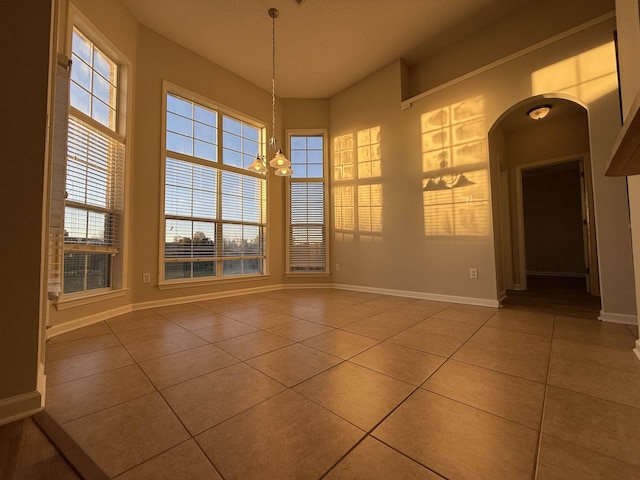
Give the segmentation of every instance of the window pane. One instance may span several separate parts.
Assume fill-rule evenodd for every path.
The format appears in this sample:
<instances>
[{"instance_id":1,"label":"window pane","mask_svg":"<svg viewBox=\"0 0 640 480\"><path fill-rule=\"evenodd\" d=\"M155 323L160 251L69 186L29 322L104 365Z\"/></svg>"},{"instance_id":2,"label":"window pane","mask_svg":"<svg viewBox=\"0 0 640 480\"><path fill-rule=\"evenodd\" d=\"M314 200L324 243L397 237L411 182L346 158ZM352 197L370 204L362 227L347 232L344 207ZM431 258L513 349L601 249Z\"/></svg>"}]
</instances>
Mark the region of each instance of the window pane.
<instances>
[{"instance_id":1,"label":"window pane","mask_svg":"<svg viewBox=\"0 0 640 480\"><path fill-rule=\"evenodd\" d=\"M239 136L242 134L242 123L239 121L231 118L227 116L223 116L223 131L233 133Z\"/></svg>"},{"instance_id":2,"label":"window pane","mask_svg":"<svg viewBox=\"0 0 640 480\"><path fill-rule=\"evenodd\" d=\"M206 160L217 161L217 150L216 145L195 140L194 143L194 156Z\"/></svg>"},{"instance_id":3,"label":"window pane","mask_svg":"<svg viewBox=\"0 0 640 480\"><path fill-rule=\"evenodd\" d=\"M89 92L83 89L77 85L72 83L70 86L70 105L87 115L90 115L91 111L91 101Z\"/></svg>"},{"instance_id":4,"label":"window pane","mask_svg":"<svg viewBox=\"0 0 640 480\"><path fill-rule=\"evenodd\" d=\"M216 275L215 262L193 262L193 277L208 277Z\"/></svg>"},{"instance_id":5,"label":"window pane","mask_svg":"<svg viewBox=\"0 0 640 480\"><path fill-rule=\"evenodd\" d=\"M106 57L105 55L98 51L94 51L94 69L103 77L108 80L111 84L115 85L115 64Z\"/></svg>"},{"instance_id":6,"label":"window pane","mask_svg":"<svg viewBox=\"0 0 640 480\"><path fill-rule=\"evenodd\" d=\"M110 268L111 264L110 259L110 254L96 253L88 253L87 256L87 284L86 289L88 290L106 288L111 287L111 281Z\"/></svg>"},{"instance_id":7,"label":"window pane","mask_svg":"<svg viewBox=\"0 0 640 480\"><path fill-rule=\"evenodd\" d=\"M192 155L193 151L193 146L191 138L176 134L175 133L167 132L166 136L167 144L166 149L174 152L181 153L187 155Z\"/></svg>"},{"instance_id":8,"label":"window pane","mask_svg":"<svg viewBox=\"0 0 640 480\"><path fill-rule=\"evenodd\" d=\"M191 270L192 262L165 262L165 278L166 280L191 278Z\"/></svg>"},{"instance_id":9,"label":"window pane","mask_svg":"<svg viewBox=\"0 0 640 480\"><path fill-rule=\"evenodd\" d=\"M92 47L91 43L82 36L74 29L72 40L72 52L88 64L91 64L92 58Z\"/></svg>"},{"instance_id":10,"label":"window pane","mask_svg":"<svg viewBox=\"0 0 640 480\"><path fill-rule=\"evenodd\" d=\"M85 63L77 56L73 55L72 58L71 79L77 84L89 92L91 89L91 71L90 66Z\"/></svg>"},{"instance_id":11,"label":"window pane","mask_svg":"<svg viewBox=\"0 0 640 480\"><path fill-rule=\"evenodd\" d=\"M193 132L193 122L189 119L179 115L174 114L169 112L167 115L167 130L172 132L179 133L186 136L192 136Z\"/></svg>"},{"instance_id":12,"label":"window pane","mask_svg":"<svg viewBox=\"0 0 640 480\"><path fill-rule=\"evenodd\" d=\"M217 113L207 108L195 104L194 111L194 119L205 124L212 126L217 126Z\"/></svg>"},{"instance_id":13,"label":"window pane","mask_svg":"<svg viewBox=\"0 0 640 480\"><path fill-rule=\"evenodd\" d=\"M238 275L242 274L242 260L225 260L223 263L223 275L226 276L234 275Z\"/></svg>"},{"instance_id":14,"label":"window pane","mask_svg":"<svg viewBox=\"0 0 640 480\"><path fill-rule=\"evenodd\" d=\"M193 104L178 97L171 95L167 95L167 110L185 117L192 118Z\"/></svg>"}]
</instances>

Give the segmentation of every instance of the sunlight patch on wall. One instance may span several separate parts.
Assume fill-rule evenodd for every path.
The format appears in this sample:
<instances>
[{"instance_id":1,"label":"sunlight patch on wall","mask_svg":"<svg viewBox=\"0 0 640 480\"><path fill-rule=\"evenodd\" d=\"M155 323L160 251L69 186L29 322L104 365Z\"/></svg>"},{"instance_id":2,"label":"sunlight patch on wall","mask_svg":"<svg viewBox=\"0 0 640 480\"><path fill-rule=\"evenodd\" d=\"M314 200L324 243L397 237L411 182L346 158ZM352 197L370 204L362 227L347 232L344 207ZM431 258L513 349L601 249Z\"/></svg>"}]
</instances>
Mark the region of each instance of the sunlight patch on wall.
<instances>
[{"instance_id":1,"label":"sunlight patch on wall","mask_svg":"<svg viewBox=\"0 0 640 480\"><path fill-rule=\"evenodd\" d=\"M532 77L532 95L551 93L564 93L580 99L586 103L590 103L617 89L618 87L617 71L614 41L533 72Z\"/></svg>"},{"instance_id":2,"label":"sunlight patch on wall","mask_svg":"<svg viewBox=\"0 0 640 480\"><path fill-rule=\"evenodd\" d=\"M349 241L378 242L382 241L382 222L383 200L382 186L378 179L382 176L381 159L381 130L379 126L358 131L355 135L350 133L334 138L333 194L335 238L338 241Z\"/></svg>"},{"instance_id":3,"label":"sunlight patch on wall","mask_svg":"<svg viewBox=\"0 0 640 480\"><path fill-rule=\"evenodd\" d=\"M427 112L421 115L421 127L424 227L426 237L485 236L489 234L489 225L487 132L485 126L484 99L481 95L457 103Z\"/></svg>"}]
</instances>

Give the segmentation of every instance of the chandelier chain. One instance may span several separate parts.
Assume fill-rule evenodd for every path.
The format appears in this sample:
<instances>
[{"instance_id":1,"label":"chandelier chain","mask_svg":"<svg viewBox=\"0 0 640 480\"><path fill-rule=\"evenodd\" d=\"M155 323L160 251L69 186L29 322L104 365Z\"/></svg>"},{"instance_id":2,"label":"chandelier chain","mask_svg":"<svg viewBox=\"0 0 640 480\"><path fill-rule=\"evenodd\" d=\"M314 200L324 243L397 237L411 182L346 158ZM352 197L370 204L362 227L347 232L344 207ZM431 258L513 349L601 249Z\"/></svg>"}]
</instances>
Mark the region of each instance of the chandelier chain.
<instances>
[{"instance_id":1,"label":"chandelier chain","mask_svg":"<svg viewBox=\"0 0 640 480\"><path fill-rule=\"evenodd\" d=\"M276 43L275 34L275 14L272 17L272 135L270 141L271 146L275 152L277 150L275 129L276 115L275 111L276 109L275 86L275 70L276 66L275 61L275 41Z\"/></svg>"}]
</instances>

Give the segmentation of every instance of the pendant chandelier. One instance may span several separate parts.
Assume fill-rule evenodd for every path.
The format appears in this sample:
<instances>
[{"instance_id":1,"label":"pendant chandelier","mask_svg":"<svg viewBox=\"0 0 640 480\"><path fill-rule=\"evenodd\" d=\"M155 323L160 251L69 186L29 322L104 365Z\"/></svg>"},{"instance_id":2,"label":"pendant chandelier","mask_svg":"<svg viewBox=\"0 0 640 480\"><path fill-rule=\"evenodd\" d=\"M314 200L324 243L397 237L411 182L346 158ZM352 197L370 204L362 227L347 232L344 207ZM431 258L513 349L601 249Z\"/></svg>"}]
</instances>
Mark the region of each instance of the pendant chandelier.
<instances>
[{"instance_id":1,"label":"pendant chandelier","mask_svg":"<svg viewBox=\"0 0 640 480\"><path fill-rule=\"evenodd\" d=\"M279 11L274 8L269 8L268 13L272 20L272 112L271 137L269 141L270 149L274 152L274 156L269 162L269 166L273 168L276 176L290 176L294 173L291 167L291 162L286 158L281 149L278 149L275 133L275 120L276 116L275 109L276 104L275 89L275 20L279 15ZM264 174L268 171L267 162L267 157L263 155L258 155L251 165L247 169Z\"/></svg>"}]
</instances>

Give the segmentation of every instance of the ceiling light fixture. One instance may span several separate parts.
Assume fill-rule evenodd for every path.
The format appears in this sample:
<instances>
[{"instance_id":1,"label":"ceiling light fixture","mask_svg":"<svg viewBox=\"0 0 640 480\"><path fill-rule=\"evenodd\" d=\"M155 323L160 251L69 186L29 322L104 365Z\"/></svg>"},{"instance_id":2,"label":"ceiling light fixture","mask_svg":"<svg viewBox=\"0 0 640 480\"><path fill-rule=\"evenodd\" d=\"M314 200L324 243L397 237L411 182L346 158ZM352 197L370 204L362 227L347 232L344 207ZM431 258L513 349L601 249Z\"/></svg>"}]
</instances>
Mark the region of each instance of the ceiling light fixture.
<instances>
[{"instance_id":1,"label":"ceiling light fixture","mask_svg":"<svg viewBox=\"0 0 640 480\"><path fill-rule=\"evenodd\" d=\"M275 154L273 159L269 161L269 165L274 169L274 173L278 176L290 176L294 173L291 167L291 162L286 158L281 149L277 148L275 121L276 116L275 109L276 104L275 87L275 20L279 15L279 11L274 8L269 8L268 13L272 20L272 120L271 131L272 135L268 143ZM258 155L252 164L247 169L260 173L266 173L268 170L266 163L266 156L262 155Z\"/></svg>"},{"instance_id":2,"label":"ceiling light fixture","mask_svg":"<svg viewBox=\"0 0 640 480\"><path fill-rule=\"evenodd\" d=\"M541 105L533 108L527 111L527 115L534 120L540 120L546 117L550 111L552 107L551 105Z\"/></svg>"}]
</instances>

